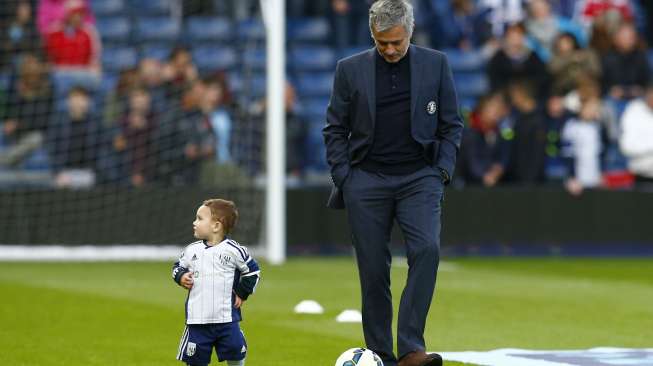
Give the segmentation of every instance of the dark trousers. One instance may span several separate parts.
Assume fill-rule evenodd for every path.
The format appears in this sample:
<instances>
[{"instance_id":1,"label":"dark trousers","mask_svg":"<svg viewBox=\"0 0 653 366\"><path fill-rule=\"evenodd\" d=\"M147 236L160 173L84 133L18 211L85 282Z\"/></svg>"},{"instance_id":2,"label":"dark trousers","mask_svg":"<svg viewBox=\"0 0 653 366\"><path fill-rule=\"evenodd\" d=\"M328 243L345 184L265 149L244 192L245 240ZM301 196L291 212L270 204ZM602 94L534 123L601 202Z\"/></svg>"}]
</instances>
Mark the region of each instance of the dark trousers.
<instances>
[{"instance_id":1,"label":"dark trousers","mask_svg":"<svg viewBox=\"0 0 653 366\"><path fill-rule=\"evenodd\" d=\"M363 331L367 347L379 354L386 366L396 366L397 360L393 351L392 321L393 313L390 285L391 254L389 244L393 222L397 221L404 235L409 268L407 281L402 294L399 311L397 348L399 357L416 350L426 350L423 336L426 319L434 292L439 259L440 218L443 187L439 173L433 167L427 167L408 175L396 176L370 172L353 167L342 187L358 265L362 296Z\"/></svg>"}]
</instances>

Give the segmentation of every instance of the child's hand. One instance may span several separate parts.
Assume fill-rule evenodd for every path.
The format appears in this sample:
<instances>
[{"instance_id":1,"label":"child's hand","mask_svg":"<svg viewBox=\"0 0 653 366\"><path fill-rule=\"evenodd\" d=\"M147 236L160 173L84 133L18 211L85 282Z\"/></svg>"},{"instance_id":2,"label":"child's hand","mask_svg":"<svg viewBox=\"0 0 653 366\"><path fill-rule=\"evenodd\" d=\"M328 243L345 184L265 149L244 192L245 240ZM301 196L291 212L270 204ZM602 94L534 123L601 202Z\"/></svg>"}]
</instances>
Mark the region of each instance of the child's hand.
<instances>
[{"instance_id":1,"label":"child's hand","mask_svg":"<svg viewBox=\"0 0 653 366\"><path fill-rule=\"evenodd\" d=\"M238 295L235 295L235 301L234 306L237 310L242 305L243 301Z\"/></svg>"},{"instance_id":2,"label":"child's hand","mask_svg":"<svg viewBox=\"0 0 653 366\"><path fill-rule=\"evenodd\" d=\"M188 272L183 275L182 276L180 282L181 286L185 288L190 290L192 288L193 284L193 282L192 273Z\"/></svg>"}]
</instances>

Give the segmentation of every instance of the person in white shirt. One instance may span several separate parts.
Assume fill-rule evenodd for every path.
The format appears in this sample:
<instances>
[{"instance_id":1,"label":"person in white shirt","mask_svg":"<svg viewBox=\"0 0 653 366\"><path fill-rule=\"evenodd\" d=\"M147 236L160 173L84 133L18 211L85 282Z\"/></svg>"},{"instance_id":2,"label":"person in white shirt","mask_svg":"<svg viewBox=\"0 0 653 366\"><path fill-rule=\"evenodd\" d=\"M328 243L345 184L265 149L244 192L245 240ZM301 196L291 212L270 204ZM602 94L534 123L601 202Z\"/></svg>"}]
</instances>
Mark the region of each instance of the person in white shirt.
<instances>
[{"instance_id":1,"label":"person in white shirt","mask_svg":"<svg viewBox=\"0 0 653 366\"><path fill-rule=\"evenodd\" d=\"M249 255L248 250L227 236L232 231L238 219L238 210L233 202L220 199L208 199L198 209L193 226L195 238L200 239L186 247L173 267L172 276L176 283L189 290L186 302L186 325L178 350L177 359L193 366L206 366L210 363L212 350L215 348L219 361L227 361L228 366L243 366L247 351L247 345L239 324L242 318L240 309L243 303L254 291L259 280L260 269L256 261Z\"/></svg>"},{"instance_id":2,"label":"person in white shirt","mask_svg":"<svg viewBox=\"0 0 653 366\"><path fill-rule=\"evenodd\" d=\"M622 133L619 142L622 153L628 158L628 162L629 170L635 175L637 183L653 183L653 80L648 85L645 95L641 98L631 101L627 106L621 118L621 125Z\"/></svg>"}]
</instances>

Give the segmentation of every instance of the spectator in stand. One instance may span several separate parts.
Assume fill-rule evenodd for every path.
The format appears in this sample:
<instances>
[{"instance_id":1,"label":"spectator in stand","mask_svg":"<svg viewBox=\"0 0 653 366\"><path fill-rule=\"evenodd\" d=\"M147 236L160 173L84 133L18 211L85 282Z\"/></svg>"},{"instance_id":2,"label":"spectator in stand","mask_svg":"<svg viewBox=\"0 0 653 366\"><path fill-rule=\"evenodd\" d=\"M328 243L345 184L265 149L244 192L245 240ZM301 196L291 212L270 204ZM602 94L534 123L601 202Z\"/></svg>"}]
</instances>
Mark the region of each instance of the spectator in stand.
<instances>
[{"instance_id":1,"label":"spectator in stand","mask_svg":"<svg viewBox=\"0 0 653 366\"><path fill-rule=\"evenodd\" d=\"M580 78L588 77L599 80L601 76L601 63L596 53L591 49L581 49L576 39L571 33L563 33L558 36L555 42L552 59L548 65L548 69L552 76L552 89L553 93L563 95L575 89Z\"/></svg>"},{"instance_id":2,"label":"spectator in stand","mask_svg":"<svg viewBox=\"0 0 653 366\"><path fill-rule=\"evenodd\" d=\"M154 177L155 161L154 140L157 123L151 109L151 99L147 90L137 86L128 93L129 102L127 110L119 125L119 132L113 139L113 147L120 157L120 165L125 171L123 175L127 177L131 186L140 187L151 181Z\"/></svg>"},{"instance_id":3,"label":"spectator in stand","mask_svg":"<svg viewBox=\"0 0 653 366\"><path fill-rule=\"evenodd\" d=\"M95 74L99 74L101 67L100 61L101 45L99 36L94 26L88 23L84 23L84 18L88 12L86 5L80 0L66 0L65 7L66 11L64 21L60 26L56 27L45 36L45 44L46 54L56 70L75 70L89 72Z\"/></svg>"},{"instance_id":4,"label":"spectator in stand","mask_svg":"<svg viewBox=\"0 0 653 366\"><path fill-rule=\"evenodd\" d=\"M233 125L230 109L228 107L228 96L226 84L224 78L213 77L204 80L205 90L200 101L200 107L204 116L211 127L213 135L215 136L214 142L215 162L219 164L229 164L233 162L232 153L231 141Z\"/></svg>"},{"instance_id":5,"label":"spectator in stand","mask_svg":"<svg viewBox=\"0 0 653 366\"><path fill-rule=\"evenodd\" d=\"M502 48L493 56L488 65L487 70L491 88L493 90L505 89L512 83L520 81L527 81L534 85L537 96L542 97L548 94L550 80L546 67L536 54L529 49L526 44L525 28L520 22L509 26L506 31L503 42Z\"/></svg>"},{"instance_id":6,"label":"spectator in stand","mask_svg":"<svg viewBox=\"0 0 653 366\"><path fill-rule=\"evenodd\" d=\"M643 98L639 98L630 102L627 106L622 116L621 122L622 134L619 141L621 150L628 159L628 165L629 169L635 176L636 182L640 184L653 185L653 81L648 86Z\"/></svg>"},{"instance_id":7,"label":"spectator in stand","mask_svg":"<svg viewBox=\"0 0 653 366\"><path fill-rule=\"evenodd\" d=\"M169 102L178 101L186 89L192 85L196 85L199 75L196 66L193 64L191 52L185 47L179 46L172 50L167 62L163 66L161 72L163 79L165 93L165 97Z\"/></svg>"},{"instance_id":8,"label":"spectator in stand","mask_svg":"<svg viewBox=\"0 0 653 366\"><path fill-rule=\"evenodd\" d=\"M601 157L604 146L604 133L599 121L601 110L601 103L599 98L594 98L583 101L578 117L572 118L566 122L561 134L562 144L562 154L568 162L568 168L569 176L565 183L566 189L573 195L580 195L587 188L598 187L602 182L601 163Z\"/></svg>"},{"instance_id":9,"label":"spectator in stand","mask_svg":"<svg viewBox=\"0 0 653 366\"><path fill-rule=\"evenodd\" d=\"M567 175L567 165L561 154L561 136L562 130L565 124L572 116L571 112L566 109L564 105L564 95L555 93L548 98L546 106L547 144L545 148L546 152L545 173L548 180L559 180Z\"/></svg>"},{"instance_id":10,"label":"spectator in stand","mask_svg":"<svg viewBox=\"0 0 653 366\"><path fill-rule=\"evenodd\" d=\"M477 5L481 12L485 13L488 21L491 25L492 33L495 38L501 38L510 25L524 21L526 15L523 6L522 0L478 0Z\"/></svg>"},{"instance_id":11,"label":"spectator in stand","mask_svg":"<svg viewBox=\"0 0 653 366\"><path fill-rule=\"evenodd\" d=\"M630 21L634 21L633 8L630 0L579 0L576 6L576 13L574 19L581 23L587 28L593 23L596 19L611 13L618 17L621 20Z\"/></svg>"},{"instance_id":12,"label":"spectator in stand","mask_svg":"<svg viewBox=\"0 0 653 366\"><path fill-rule=\"evenodd\" d=\"M370 45L371 41L369 33L366 15L369 9L370 1L362 0L331 0L331 9L330 13L332 21L332 27L334 34L335 46L342 50L353 46Z\"/></svg>"},{"instance_id":13,"label":"spectator in stand","mask_svg":"<svg viewBox=\"0 0 653 366\"><path fill-rule=\"evenodd\" d=\"M150 94L153 112L158 115L161 115L164 111L166 107L166 92L163 84L162 69L163 67L158 60L151 58L145 58L140 61L138 69L140 83L145 87Z\"/></svg>"},{"instance_id":14,"label":"spectator in stand","mask_svg":"<svg viewBox=\"0 0 653 366\"><path fill-rule=\"evenodd\" d=\"M120 71L117 83L114 89L108 92L104 101L102 113L103 127L110 128L115 126L125 114L128 108L128 93L140 84L138 72L135 68L131 68Z\"/></svg>"},{"instance_id":15,"label":"spectator in stand","mask_svg":"<svg viewBox=\"0 0 653 366\"><path fill-rule=\"evenodd\" d=\"M5 115L0 117L5 143L9 146L6 150L0 153L0 166L11 167L17 166L35 150L43 145L53 102L53 96L47 73L47 67L34 55L28 54L23 59L19 67L18 78L6 97Z\"/></svg>"},{"instance_id":16,"label":"spectator in stand","mask_svg":"<svg viewBox=\"0 0 653 366\"><path fill-rule=\"evenodd\" d=\"M554 44L560 34L566 32L573 35L576 38L577 42L586 43L584 34L581 27L570 20L556 15L552 11L551 6L548 0L531 0L529 4L529 17L526 23L526 27L531 40L532 46L542 61L547 62L549 61Z\"/></svg>"},{"instance_id":17,"label":"spectator in stand","mask_svg":"<svg viewBox=\"0 0 653 366\"><path fill-rule=\"evenodd\" d=\"M470 116L470 126L464 132L457 172L458 170L466 183L477 184L482 184L487 187L492 187L500 182L508 166L510 159L512 132L511 128L505 125L508 109L502 93L497 92L481 97L475 110Z\"/></svg>"},{"instance_id":18,"label":"spectator in stand","mask_svg":"<svg viewBox=\"0 0 653 366\"><path fill-rule=\"evenodd\" d=\"M507 174L512 182L520 184L534 184L542 182L544 177L545 157L545 150L547 142L547 129L545 115L538 107L533 90L529 83L524 81L512 83L508 90L510 99L514 110L514 137L511 154L512 159Z\"/></svg>"},{"instance_id":19,"label":"spectator in stand","mask_svg":"<svg viewBox=\"0 0 653 366\"><path fill-rule=\"evenodd\" d=\"M156 139L158 143L157 160L158 173L159 178L174 186L179 186L187 184L197 184L199 181L202 162L215 159L215 138L210 124L204 117L200 109L200 103L206 90L206 85L197 78L183 94L180 103L172 104L167 108L167 112L160 119L160 126L158 130Z\"/></svg>"},{"instance_id":20,"label":"spectator in stand","mask_svg":"<svg viewBox=\"0 0 653 366\"><path fill-rule=\"evenodd\" d=\"M607 137L609 143L616 143L619 135L619 129L617 115L612 103L602 101L601 94L601 87L597 80L590 77L582 77L577 80L577 88L566 95L564 101L566 109L574 113L579 114L585 101L594 100L598 106L599 112L596 118Z\"/></svg>"},{"instance_id":21,"label":"spectator in stand","mask_svg":"<svg viewBox=\"0 0 653 366\"><path fill-rule=\"evenodd\" d=\"M650 77L650 69L646 53L640 42L636 29L632 23L624 23L619 28L614 37L614 43L613 50L604 56L602 60L603 74L603 90L612 98L616 100L626 100L638 97L642 95Z\"/></svg>"},{"instance_id":22,"label":"spectator in stand","mask_svg":"<svg viewBox=\"0 0 653 366\"><path fill-rule=\"evenodd\" d=\"M24 54L28 53L33 54L37 53L41 50L40 38L37 34L32 14L32 7L30 1L26 0L19 0L8 5L11 15L7 18L0 18L0 70L10 68Z\"/></svg>"},{"instance_id":23,"label":"spectator in stand","mask_svg":"<svg viewBox=\"0 0 653 366\"><path fill-rule=\"evenodd\" d=\"M54 30L59 29L64 23L68 13L67 4L69 0L39 0L37 10L37 22L38 32L44 37ZM90 9L89 0L82 0L82 5L86 10L83 15L83 24L95 25L95 18Z\"/></svg>"},{"instance_id":24,"label":"spectator in stand","mask_svg":"<svg viewBox=\"0 0 653 366\"><path fill-rule=\"evenodd\" d=\"M86 187L94 185L98 179L98 163L99 151L103 146L101 136L100 127L93 115L91 109L91 96L87 90L79 87L74 87L69 92L67 100L67 110L57 114L53 122L48 129L49 139L54 170L56 174L55 181L58 187Z\"/></svg>"},{"instance_id":25,"label":"spectator in stand","mask_svg":"<svg viewBox=\"0 0 653 366\"><path fill-rule=\"evenodd\" d=\"M284 93L284 99L286 115L286 170L289 175L294 178L298 178L302 177L306 163L306 155L307 149L306 145L307 137L307 123L301 118L299 103L298 103L295 89L290 82L286 82Z\"/></svg>"}]
</instances>

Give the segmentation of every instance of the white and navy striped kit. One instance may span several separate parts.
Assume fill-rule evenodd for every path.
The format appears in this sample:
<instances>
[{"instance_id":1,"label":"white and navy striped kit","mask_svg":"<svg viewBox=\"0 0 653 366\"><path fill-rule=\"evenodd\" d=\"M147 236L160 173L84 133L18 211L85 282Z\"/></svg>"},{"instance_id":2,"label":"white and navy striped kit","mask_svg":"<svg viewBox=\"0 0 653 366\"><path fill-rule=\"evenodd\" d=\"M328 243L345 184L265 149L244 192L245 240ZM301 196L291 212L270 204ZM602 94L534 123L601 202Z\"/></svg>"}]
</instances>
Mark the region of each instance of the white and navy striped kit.
<instances>
[{"instance_id":1,"label":"white and navy striped kit","mask_svg":"<svg viewBox=\"0 0 653 366\"><path fill-rule=\"evenodd\" d=\"M203 241L197 241L187 246L182 253L176 266L182 267L192 273L194 282L188 296L186 307L186 324L208 324L237 322L241 320L240 309L233 308L234 298L234 290L239 283L241 277L255 276L257 283L260 270L257 263L249 254L246 248L231 239L226 239L211 247Z\"/></svg>"}]
</instances>

